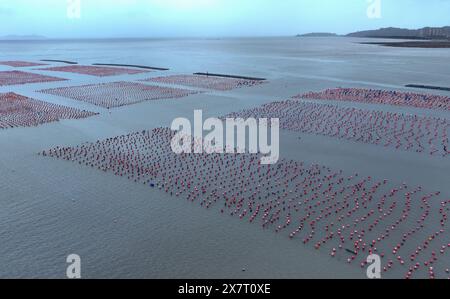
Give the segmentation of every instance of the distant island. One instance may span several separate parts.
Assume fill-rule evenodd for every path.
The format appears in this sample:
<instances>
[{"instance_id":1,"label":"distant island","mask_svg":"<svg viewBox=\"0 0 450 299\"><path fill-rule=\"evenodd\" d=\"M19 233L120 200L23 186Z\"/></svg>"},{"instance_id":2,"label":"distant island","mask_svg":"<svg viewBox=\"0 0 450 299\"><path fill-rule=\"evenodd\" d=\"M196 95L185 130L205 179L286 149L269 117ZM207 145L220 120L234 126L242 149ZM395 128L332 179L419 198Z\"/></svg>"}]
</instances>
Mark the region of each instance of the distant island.
<instances>
[{"instance_id":1,"label":"distant island","mask_svg":"<svg viewBox=\"0 0 450 299\"><path fill-rule=\"evenodd\" d=\"M445 27L427 27L415 30L389 27L391 28L383 28L376 30L363 31L347 34L348 37L374 38L397 39L418 40L416 41L390 42L383 42L361 43L364 44L371 44L391 47L410 48L450 48L450 26Z\"/></svg>"},{"instance_id":2,"label":"distant island","mask_svg":"<svg viewBox=\"0 0 450 299\"><path fill-rule=\"evenodd\" d=\"M444 27L427 27L419 29L407 29L391 27L372 30L361 31L350 33L344 36L333 33L310 33L298 35L296 37L344 37L369 38L392 39L406 39L411 41L395 42L365 42L360 44L369 44L393 47L412 48L450 48L450 26Z\"/></svg>"},{"instance_id":3,"label":"distant island","mask_svg":"<svg viewBox=\"0 0 450 299\"><path fill-rule=\"evenodd\" d=\"M450 25L445 27L427 27L419 29L407 29L390 27L388 28L383 28L375 30L361 31L348 34L346 36L350 37L373 38L382 38L405 39L411 39L434 40L450 40Z\"/></svg>"},{"instance_id":4,"label":"distant island","mask_svg":"<svg viewBox=\"0 0 450 299\"><path fill-rule=\"evenodd\" d=\"M409 29L390 27L373 30L359 31L347 34L346 37L374 38L408 39L436 40L450 40L450 25L445 27L427 27L419 29ZM297 37L333 37L342 36L335 33L307 33L297 35Z\"/></svg>"},{"instance_id":5,"label":"distant island","mask_svg":"<svg viewBox=\"0 0 450 299\"><path fill-rule=\"evenodd\" d=\"M298 37L335 37L339 36L335 33L308 33L306 34L300 34L296 36Z\"/></svg>"}]
</instances>

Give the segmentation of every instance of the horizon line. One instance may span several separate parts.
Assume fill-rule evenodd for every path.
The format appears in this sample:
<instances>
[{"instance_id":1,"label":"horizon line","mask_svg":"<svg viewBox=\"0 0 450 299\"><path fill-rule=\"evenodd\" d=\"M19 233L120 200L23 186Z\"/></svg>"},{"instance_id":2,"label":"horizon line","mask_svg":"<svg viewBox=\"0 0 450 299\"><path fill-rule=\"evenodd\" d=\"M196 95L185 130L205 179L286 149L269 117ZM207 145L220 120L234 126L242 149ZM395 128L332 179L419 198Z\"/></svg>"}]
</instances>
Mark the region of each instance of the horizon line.
<instances>
[{"instance_id":1,"label":"horizon line","mask_svg":"<svg viewBox=\"0 0 450 299\"><path fill-rule=\"evenodd\" d=\"M410 30L418 30L426 28L443 28L450 27L450 25L446 25L442 26L428 26L417 28L395 27L392 26L388 27L381 27L370 29L359 30L347 33L341 33L322 31L315 31L289 34L257 35L234 35L212 36L173 36L152 36L154 37L146 36L133 36L125 37L121 36L99 37L92 37L94 36L86 37L50 37L38 34L26 34L22 35L18 34L12 34L4 36L0 36L0 41L21 41L64 40L119 40L132 39L136 40L153 39L218 39L241 38L263 38L286 37L294 37L306 34L336 34L337 37L345 37L350 34L358 32L368 31L392 28Z\"/></svg>"}]
</instances>

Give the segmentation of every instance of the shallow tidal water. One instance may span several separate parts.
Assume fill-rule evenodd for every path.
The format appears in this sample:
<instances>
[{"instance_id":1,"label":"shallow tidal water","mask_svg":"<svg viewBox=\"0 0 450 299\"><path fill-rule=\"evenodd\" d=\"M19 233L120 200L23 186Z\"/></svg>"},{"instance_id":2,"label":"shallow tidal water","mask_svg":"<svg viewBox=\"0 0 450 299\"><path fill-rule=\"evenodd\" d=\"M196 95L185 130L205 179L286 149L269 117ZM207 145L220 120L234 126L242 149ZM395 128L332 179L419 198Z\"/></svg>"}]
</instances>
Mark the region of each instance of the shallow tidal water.
<instances>
[{"instance_id":1,"label":"shallow tidal water","mask_svg":"<svg viewBox=\"0 0 450 299\"><path fill-rule=\"evenodd\" d=\"M70 81L0 87L0 92L14 92L46 101L98 112L98 116L80 120L66 120L33 128L0 130L0 277L29 278L64 278L66 273L66 257L74 252L82 258L82 276L86 278L365 278L365 270L355 265L348 265L296 240L292 241L283 234L279 235L214 211L210 211L116 176L67 162L39 156L38 152L60 145L73 145L157 127L169 127L175 117L192 118L194 109L203 109L204 117L219 116L310 91L339 87L362 87L405 90L404 85L412 83L445 86L450 82L450 49L402 49L358 44L368 40L343 38L250 38L246 39L156 40L100 40L13 42L0 41L0 60L26 60L57 59L77 61L81 64L102 63L136 64L170 68L170 71L100 78L75 74L38 71L31 67L23 70L70 79ZM450 198L450 163L448 158L433 157L319 136L283 132L280 145L282 157L329 166L352 174L356 172L395 182L421 186L431 191L442 191L442 197ZM174 100L150 101L109 111L86 103L40 93L39 89L125 80L133 81L150 77L206 71L268 78L269 83L256 87L225 92L208 92ZM344 103L334 104L345 105L450 118L447 112L398 107ZM446 92L414 90L420 92L450 95ZM389 276L398 277L404 273L392 272ZM0 71L13 69L1 65Z\"/></svg>"}]
</instances>

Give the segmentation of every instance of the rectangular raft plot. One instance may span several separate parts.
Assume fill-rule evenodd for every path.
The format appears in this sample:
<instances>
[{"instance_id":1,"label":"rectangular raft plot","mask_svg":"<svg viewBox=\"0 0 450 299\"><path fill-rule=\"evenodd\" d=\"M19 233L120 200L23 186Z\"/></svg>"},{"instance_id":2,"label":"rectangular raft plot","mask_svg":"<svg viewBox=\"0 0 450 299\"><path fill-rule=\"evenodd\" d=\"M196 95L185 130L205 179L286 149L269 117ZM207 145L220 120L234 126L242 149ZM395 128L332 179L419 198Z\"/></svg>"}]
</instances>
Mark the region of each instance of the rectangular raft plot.
<instances>
[{"instance_id":1,"label":"rectangular raft plot","mask_svg":"<svg viewBox=\"0 0 450 299\"><path fill-rule=\"evenodd\" d=\"M4 93L0 95L0 129L5 129L19 127L33 127L41 124L53 122L63 119L77 119L86 118L97 114L95 113L86 111L82 111L77 109L58 105L44 102L25 97L14 93Z\"/></svg>"},{"instance_id":2,"label":"rectangular raft plot","mask_svg":"<svg viewBox=\"0 0 450 299\"><path fill-rule=\"evenodd\" d=\"M380 146L397 150L409 151L436 156L450 157L450 147L449 143L450 121L444 118L426 117L415 115L339 107L334 105L319 103L307 103L295 99L281 102L274 102L252 109L245 110L227 115L226 117L247 119L251 117L260 118L280 118L280 128L301 133L326 136L343 140Z\"/></svg>"},{"instance_id":3,"label":"rectangular raft plot","mask_svg":"<svg viewBox=\"0 0 450 299\"><path fill-rule=\"evenodd\" d=\"M450 110L450 97L446 96L427 94L421 94L408 92L404 92L384 90L359 89L357 88L338 88L336 89L330 89L319 92L311 92L301 95L296 96L293 98L304 99L326 100L339 101L344 101L365 103L374 104L380 104L398 106L406 106L427 109Z\"/></svg>"},{"instance_id":4,"label":"rectangular raft plot","mask_svg":"<svg viewBox=\"0 0 450 299\"><path fill-rule=\"evenodd\" d=\"M251 223L267 231L276 232L303 246L316 249L320 253L352 264L356 267L364 266L370 250L384 255L384 263L390 260L397 261L389 265L389 272L396 277L429 275L438 278L449 277L445 271L450 265L450 247L446 209L450 206L450 201L439 193L429 193L425 188L398 184L381 179L350 173L317 164L309 165L303 162L284 159L273 165L260 165L260 155L244 154L175 154L170 147L175 132L167 128L159 128L151 131L147 130L72 147L58 147L42 152L43 156L52 157L112 174L146 186L150 189L157 189L179 200L181 204L192 203L216 213L218 218L224 214L239 219L247 225ZM418 262L422 264L430 258L432 252L437 252L433 273L428 273L428 267L422 267L407 275L408 269ZM430 203L444 199L448 201L436 205ZM444 231L435 233L439 228Z\"/></svg>"},{"instance_id":5,"label":"rectangular raft plot","mask_svg":"<svg viewBox=\"0 0 450 299\"><path fill-rule=\"evenodd\" d=\"M91 104L109 109L138 103L150 100L172 99L179 98L198 93L195 91L146 85L146 84L127 82L115 82L113 83L108 83L80 86L41 90L40 92L69 98L80 101L86 102Z\"/></svg>"},{"instance_id":6,"label":"rectangular raft plot","mask_svg":"<svg viewBox=\"0 0 450 299\"><path fill-rule=\"evenodd\" d=\"M48 64L36 63L24 61L0 61L0 65L4 65L14 67L27 67L40 66L44 66Z\"/></svg>"},{"instance_id":7,"label":"rectangular raft plot","mask_svg":"<svg viewBox=\"0 0 450 299\"><path fill-rule=\"evenodd\" d=\"M31 73L19 71L5 71L0 73L0 86L13 85L19 85L33 83L43 83L59 81L65 81L66 79L59 78L47 76Z\"/></svg>"},{"instance_id":8,"label":"rectangular raft plot","mask_svg":"<svg viewBox=\"0 0 450 299\"><path fill-rule=\"evenodd\" d=\"M164 77L150 78L142 81L151 82L167 84L187 86L191 87L209 89L221 91L226 91L246 87L252 87L258 85L263 84L263 81L242 79L237 79L231 78L196 75L176 75L172 76L166 76Z\"/></svg>"},{"instance_id":9,"label":"rectangular raft plot","mask_svg":"<svg viewBox=\"0 0 450 299\"><path fill-rule=\"evenodd\" d=\"M128 74L132 75L135 74L146 73L150 70L140 70L127 68L113 67L93 66L71 65L70 66L54 67L40 69L40 70L49 71L63 72L72 73L95 76L100 77L112 76Z\"/></svg>"}]
</instances>

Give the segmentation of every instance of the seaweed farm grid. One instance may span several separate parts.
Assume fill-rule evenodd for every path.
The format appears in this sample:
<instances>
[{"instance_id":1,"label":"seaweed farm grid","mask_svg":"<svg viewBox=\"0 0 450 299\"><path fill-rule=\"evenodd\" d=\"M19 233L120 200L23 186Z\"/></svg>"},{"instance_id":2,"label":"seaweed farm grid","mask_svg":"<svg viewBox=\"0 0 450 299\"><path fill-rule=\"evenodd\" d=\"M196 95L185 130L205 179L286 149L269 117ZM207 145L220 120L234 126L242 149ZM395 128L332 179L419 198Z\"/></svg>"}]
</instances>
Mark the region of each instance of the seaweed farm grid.
<instances>
[{"instance_id":1,"label":"seaweed farm grid","mask_svg":"<svg viewBox=\"0 0 450 299\"><path fill-rule=\"evenodd\" d=\"M48 64L30 62L24 61L0 61L0 65L4 65L14 67L29 67L40 66L44 66Z\"/></svg>"},{"instance_id":2,"label":"seaweed farm grid","mask_svg":"<svg viewBox=\"0 0 450 299\"><path fill-rule=\"evenodd\" d=\"M66 79L59 78L37 74L27 72L17 71L4 71L0 73L0 86L15 85L19 85L31 83L43 83L59 81L65 81Z\"/></svg>"},{"instance_id":3,"label":"seaweed farm grid","mask_svg":"<svg viewBox=\"0 0 450 299\"><path fill-rule=\"evenodd\" d=\"M70 87L41 90L40 92L55 95L89 103L98 106L106 108L115 108L138 103L150 100L173 99L185 97L192 94L196 94L199 92L173 88L169 88L129 82L115 82L111 83L107 83Z\"/></svg>"},{"instance_id":4,"label":"seaweed farm grid","mask_svg":"<svg viewBox=\"0 0 450 299\"><path fill-rule=\"evenodd\" d=\"M246 87L251 87L259 85L264 83L263 81L220 77L199 75L175 75L171 76L159 77L147 79L142 81L185 86L222 91L226 91Z\"/></svg>"},{"instance_id":5,"label":"seaweed farm grid","mask_svg":"<svg viewBox=\"0 0 450 299\"><path fill-rule=\"evenodd\" d=\"M398 106L408 106L418 108L444 110L450 110L450 97L446 96L427 94L421 94L408 92L392 91L367 89L349 88L338 88L336 89L330 89L320 92L311 92L293 97L295 98L304 99L326 100L339 101L345 101L375 104L382 104Z\"/></svg>"},{"instance_id":6,"label":"seaweed farm grid","mask_svg":"<svg viewBox=\"0 0 450 299\"><path fill-rule=\"evenodd\" d=\"M3 129L19 127L33 127L41 124L53 122L63 119L77 119L86 118L97 114L95 113L58 105L35 100L30 98L13 93L0 94L0 129Z\"/></svg>"},{"instance_id":7,"label":"seaweed farm grid","mask_svg":"<svg viewBox=\"0 0 450 299\"><path fill-rule=\"evenodd\" d=\"M127 68L113 67L93 66L71 65L70 66L54 67L44 68L39 70L49 71L62 72L75 73L79 74L95 76L100 77L112 76L128 74L130 75L151 72L148 70L140 70Z\"/></svg>"},{"instance_id":8,"label":"seaweed farm grid","mask_svg":"<svg viewBox=\"0 0 450 299\"><path fill-rule=\"evenodd\" d=\"M291 131L324 136L356 142L381 146L398 150L410 151L435 156L449 157L450 153L449 140L450 122L447 118L426 117L414 115L389 112L367 110L354 108L347 108L321 103L309 103L296 100L288 100L286 101L274 102L255 108L229 114L225 117L238 118L280 118L280 128Z\"/></svg>"},{"instance_id":9,"label":"seaweed farm grid","mask_svg":"<svg viewBox=\"0 0 450 299\"><path fill-rule=\"evenodd\" d=\"M397 185L388 181L347 173L317 164L307 165L302 162L284 159L276 165L260 165L258 155L243 154L229 155L214 154L178 155L169 150L175 132L163 127L150 131L144 131L72 147L58 147L42 152L43 156L57 158L111 173L145 185L150 189L157 189L173 197L193 203L221 214L225 214L259 226L266 230L282 234L305 245L327 253L330 257L366 268L366 256L373 253L381 255L384 273L400 273L406 278L449 278L450 243L445 234L448 223L449 199L442 198L440 192L432 192L421 186Z\"/></svg>"}]
</instances>

